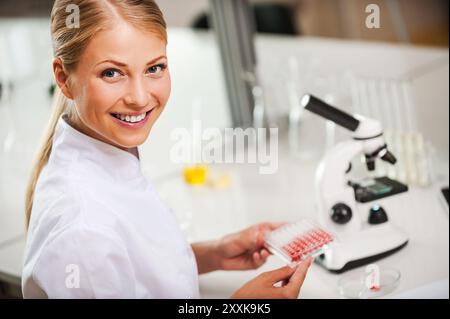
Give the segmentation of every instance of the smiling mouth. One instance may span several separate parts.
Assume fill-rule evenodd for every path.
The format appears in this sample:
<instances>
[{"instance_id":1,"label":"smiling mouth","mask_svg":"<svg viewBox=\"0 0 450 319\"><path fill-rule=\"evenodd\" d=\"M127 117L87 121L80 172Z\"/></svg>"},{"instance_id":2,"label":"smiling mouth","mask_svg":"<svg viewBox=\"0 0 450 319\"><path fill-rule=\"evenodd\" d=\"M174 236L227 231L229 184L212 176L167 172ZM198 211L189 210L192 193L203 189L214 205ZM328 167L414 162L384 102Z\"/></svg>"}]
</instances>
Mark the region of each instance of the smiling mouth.
<instances>
[{"instance_id":1,"label":"smiling mouth","mask_svg":"<svg viewBox=\"0 0 450 319\"><path fill-rule=\"evenodd\" d=\"M153 109L150 110L150 111L135 115L130 115L118 113L110 113L111 115L112 116L121 121L125 123L134 124L139 123L144 121L152 111Z\"/></svg>"}]
</instances>

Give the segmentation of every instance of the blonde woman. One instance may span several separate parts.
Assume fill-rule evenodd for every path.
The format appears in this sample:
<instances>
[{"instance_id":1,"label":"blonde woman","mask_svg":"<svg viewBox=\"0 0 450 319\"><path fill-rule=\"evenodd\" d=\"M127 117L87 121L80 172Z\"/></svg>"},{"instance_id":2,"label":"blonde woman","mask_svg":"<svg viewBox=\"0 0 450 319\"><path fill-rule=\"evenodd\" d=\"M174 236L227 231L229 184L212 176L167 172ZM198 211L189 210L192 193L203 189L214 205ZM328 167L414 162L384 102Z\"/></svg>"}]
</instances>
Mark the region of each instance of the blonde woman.
<instances>
[{"instance_id":1,"label":"blonde woman","mask_svg":"<svg viewBox=\"0 0 450 319\"><path fill-rule=\"evenodd\" d=\"M24 298L199 298L198 275L215 270L240 270L257 268L264 263L269 254L263 247L263 233L278 226L270 223L260 224L215 241L189 245L183 237L171 212L159 199L152 186L141 173L138 146L145 142L153 125L163 111L169 97L171 84L166 53L166 25L158 6L151 0L56 0L51 13L51 30L54 52L53 69L57 86L54 109L45 138L30 179L26 200L28 234L22 280ZM239 298L296 298L311 262L310 260L295 268L285 267L262 274L240 288L232 297ZM66 27L68 5L78 5L80 16L80 28ZM282 280L282 287L273 285Z\"/></svg>"}]
</instances>

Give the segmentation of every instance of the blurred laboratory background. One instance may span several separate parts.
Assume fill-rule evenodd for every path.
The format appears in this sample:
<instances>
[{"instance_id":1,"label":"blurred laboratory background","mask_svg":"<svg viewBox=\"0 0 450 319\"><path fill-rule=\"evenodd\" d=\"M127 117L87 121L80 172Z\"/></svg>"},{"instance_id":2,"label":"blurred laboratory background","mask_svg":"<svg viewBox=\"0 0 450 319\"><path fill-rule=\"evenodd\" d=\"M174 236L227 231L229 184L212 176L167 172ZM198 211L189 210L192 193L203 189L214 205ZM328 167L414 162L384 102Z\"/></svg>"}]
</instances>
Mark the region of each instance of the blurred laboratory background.
<instances>
[{"instance_id":1,"label":"blurred laboratory background","mask_svg":"<svg viewBox=\"0 0 450 319\"><path fill-rule=\"evenodd\" d=\"M448 189L449 177L449 21L448 0L157 0L168 24L168 55L172 78L172 94L166 109L154 128L147 142L141 147L142 169L177 216L181 227L190 241L211 239L264 220L295 221L303 217L314 218L317 211L314 192L315 171L320 160L334 145L349 138L347 131L302 109L300 99L306 93L311 93L346 112L359 114L379 120L383 125L387 143L399 162L394 166L382 163L369 176L387 176L409 186L408 193L386 199L390 220L402 226L410 237L408 247L378 263L383 266L398 269L402 276L391 297L448 298L449 258ZM26 234L25 227L24 193L33 158L50 113L54 87L49 18L53 0L0 0L0 297L11 298L20 297L20 278ZM214 164L207 167L208 181L192 186L184 175L186 165L170 161L171 131L181 127L191 129L194 120L201 120L202 128L253 127L279 128L278 169L274 175L260 175L256 164ZM271 259L263 268L249 272L217 272L201 276L201 296L212 298L225 298L257 273L278 266L278 260ZM312 269L302 291L303 298L339 298L339 277L317 266ZM374 4L379 10L379 27L371 28L366 23ZM354 163L356 174L365 175L363 164Z\"/></svg>"}]
</instances>

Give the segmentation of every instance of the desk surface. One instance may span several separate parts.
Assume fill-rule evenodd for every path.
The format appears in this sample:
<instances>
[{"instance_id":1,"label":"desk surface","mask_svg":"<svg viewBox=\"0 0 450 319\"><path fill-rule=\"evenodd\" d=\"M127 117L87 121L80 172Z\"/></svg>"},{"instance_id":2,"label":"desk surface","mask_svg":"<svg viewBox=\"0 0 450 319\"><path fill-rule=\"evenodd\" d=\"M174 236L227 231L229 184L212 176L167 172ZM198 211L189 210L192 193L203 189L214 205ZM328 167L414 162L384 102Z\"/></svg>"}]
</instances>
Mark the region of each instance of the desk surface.
<instances>
[{"instance_id":1,"label":"desk surface","mask_svg":"<svg viewBox=\"0 0 450 319\"><path fill-rule=\"evenodd\" d=\"M181 224L185 226L188 237L192 241L216 238L222 235L260 221L295 221L304 217L315 218L314 191L311 186L316 165L314 161L300 161L290 158L280 151L279 173L272 175L259 175L256 166L211 167L213 171L229 171L232 177L233 186L224 190L217 190L209 188L193 188L185 185L179 176L157 185L161 195L178 213ZM448 206L442 199L438 187L431 186L424 188L412 188L406 193L377 201L387 210L391 222L401 227L408 235L410 239L406 247L393 255L377 262L380 267L394 268L400 271L402 278L399 286L391 297L436 281L449 280L449 231ZM227 297L242 284L261 272L283 265L277 257L272 256L262 268L254 271L238 272L217 272L200 276L202 296L214 298ZM338 298L337 282L343 275L332 274L314 264L302 290L302 298ZM192 200L180 202L179 198ZM176 199L173 194L175 189L177 194Z\"/></svg>"},{"instance_id":2,"label":"desk surface","mask_svg":"<svg viewBox=\"0 0 450 319\"><path fill-rule=\"evenodd\" d=\"M440 179L434 185L424 188L412 188L408 193L387 199L382 203L387 210L392 221L401 226L410 235L410 242L403 250L377 263L382 266L388 266L400 270L402 277L400 285L392 296L440 281L449 281L449 237L448 207L443 203L438 189L439 183L448 183L448 50L417 48L382 44L327 40L323 39L290 39L263 37L256 42L261 63L269 66L274 47L285 59L292 53L300 57L315 56L325 63L324 70L331 71L353 70L371 76L414 77L415 100L426 106L432 96L433 111L419 114L419 128L438 146ZM170 130L174 127L190 127L192 116L191 108L183 105L184 96L178 95L172 103L173 110L167 112L152 134L153 139L142 147L143 170L153 180L162 197L175 211L182 227L191 241L214 238L258 222L267 220L294 221L302 217L314 217L315 207L312 186L317 160L296 160L287 155L286 147L280 146L279 171L273 175L259 175L256 166L240 164L213 166L213 170L228 172L232 178L232 186L227 189L192 188L185 185L181 178L180 166L168 163L167 156L157 157L147 155L161 153L154 150L167 150L170 142ZM22 256L25 242L23 232L22 200L32 146L37 140L36 135L43 127L48 114L48 107L40 107L32 117L19 99L12 115L23 115L24 123L33 127L26 133L19 131L16 141L29 141L0 156L1 172L0 195L3 205L0 214L0 279L17 283L21 272ZM219 60L210 35L197 36L186 30L172 30L172 44L178 38L184 43L188 37L198 42L198 49L204 42L208 47L208 65L215 66L214 80L208 84L201 78L195 79L206 84L202 89L206 96L203 102L206 106L217 101L222 109L214 113L208 124L212 126L226 126L228 119L222 120L224 100L223 85L217 65ZM233 272L217 272L200 276L201 294L206 297L227 297L242 284L259 273L282 265L274 256L258 271ZM337 283L341 275L333 275L314 264L302 290L302 298L338 298ZM179 86L193 75L189 72L178 77ZM42 104L50 102L43 97L36 100ZM370 66L365 65L365 60L375 58ZM184 57L179 59L179 65L186 63ZM194 51L189 54L194 60L196 55ZM180 122L180 118L187 118L186 122ZM196 97L191 95L190 102ZM0 108L3 116L5 110ZM7 127L2 124L0 129Z\"/></svg>"}]
</instances>

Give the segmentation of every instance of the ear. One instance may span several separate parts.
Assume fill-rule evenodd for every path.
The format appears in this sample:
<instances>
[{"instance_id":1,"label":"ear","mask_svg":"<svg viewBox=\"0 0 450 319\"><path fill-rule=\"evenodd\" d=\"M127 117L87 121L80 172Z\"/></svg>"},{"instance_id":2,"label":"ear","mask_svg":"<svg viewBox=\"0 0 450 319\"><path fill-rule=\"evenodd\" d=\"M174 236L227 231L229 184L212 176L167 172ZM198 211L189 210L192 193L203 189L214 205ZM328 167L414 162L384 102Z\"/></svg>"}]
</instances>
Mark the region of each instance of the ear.
<instances>
[{"instance_id":1,"label":"ear","mask_svg":"<svg viewBox=\"0 0 450 319\"><path fill-rule=\"evenodd\" d=\"M69 82L68 79L68 75L64 72L62 62L60 58L54 58L53 61L52 65L56 83L61 90L61 92L68 98L73 100L73 96L70 87L68 86Z\"/></svg>"}]
</instances>

